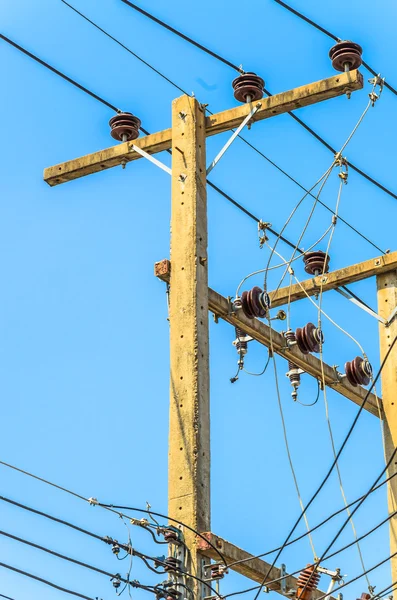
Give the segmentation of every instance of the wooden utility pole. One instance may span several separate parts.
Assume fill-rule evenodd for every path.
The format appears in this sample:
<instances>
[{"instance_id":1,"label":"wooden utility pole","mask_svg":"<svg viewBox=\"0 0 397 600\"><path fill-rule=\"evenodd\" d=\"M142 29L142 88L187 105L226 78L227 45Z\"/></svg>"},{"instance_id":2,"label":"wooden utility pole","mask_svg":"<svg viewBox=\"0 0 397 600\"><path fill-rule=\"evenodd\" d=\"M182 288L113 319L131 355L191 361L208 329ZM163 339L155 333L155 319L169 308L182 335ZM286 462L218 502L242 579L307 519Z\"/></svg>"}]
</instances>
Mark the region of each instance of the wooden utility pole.
<instances>
[{"instance_id":1,"label":"wooden utility pole","mask_svg":"<svg viewBox=\"0 0 397 600\"><path fill-rule=\"evenodd\" d=\"M171 254L173 267L170 282L170 420L169 443L169 516L185 523L197 531L208 531L210 527L210 461L209 374L208 287L207 264L207 222L205 113L196 99L184 95L172 103L172 205L171 228ZM192 531L185 529L184 533L185 541L190 551L187 570L203 579L202 561L207 559L197 553L196 536ZM197 579L190 582L195 592L195 597L200 598Z\"/></svg>"},{"instance_id":2,"label":"wooden utility pole","mask_svg":"<svg viewBox=\"0 0 397 600\"><path fill-rule=\"evenodd\" d=\"M379 327L380 349L380 359L383 360L397 334L397 318L393 318L393 312L397 306L397 270L392 270L377 276L378 313L387 321L391 320L387 326L381 323ZM384 366L382 373L382 391L384 418L385 450L385 457L388 462L397 446L397 361L391 356ZM388 485L388 502L389 514L397 510L397 478L393 478ZM397 515L390 520L389 530L390 534L390 554L392 555L397 552ZM392 582L397 581L397 556L391 559ZM388 470L388 476L394 475L397 470L397 454L393 459ZM397 598L397 592L394 592L394 597Z\"/></svg>"},{"instance_id":3,"label":"wooden utility pole","mask_svg":"<svg viewBox=\"0 0 397 600\"><path fill-rule=\"evenodd\" d=\"M172 172L171 264L167 259L156 265L156 275L170 284L170 421L169 444L169 516L187 524L183 529L184 541L189 552L186 570L201 579L207 579L202 566L217 556L213 548L220 548L227 561L250 560L232 568L257 582L269 571L269 563L259 559L251 559L248 553L214 535L210 528L210 435L208 310L233 325L240 327L260 343L269 346L271 342L275 352L290 359L307 373L319 379L324 371L325 383L354 402L360 403L366 394L364 389L339 380L334 368L322 364L315 356L303 354L297 347L286 348L284 337L257 319L249 319L241 312L234 312L228 300L208 287L206 179L206 138L243 126L250 117L253 124L280 114L359 90L363 87L363 78L356 69L260 100L253 106L249 103L206 117L202 106L193 97L183 96L173 102L171 128L44 169L44 180L53 186L145 157L172 148ZM296 588L296 579L288 576L270 586L279 594L290 598ZM189 583L196 600L201 600L210 594L208 587L190 578ZM368 398L368 411L376 412L375 397ZM206 536L208 544L192 532L190 528ZM271 576L280 578L281 569L273 568ZM325 596L319 589L314 594L313 599ZM361 272L368 272L368 266L363 266ZM333 279L328 289L336 286ZM310 285L303 281L308 290Z\"/></svg>"}]
</instances>

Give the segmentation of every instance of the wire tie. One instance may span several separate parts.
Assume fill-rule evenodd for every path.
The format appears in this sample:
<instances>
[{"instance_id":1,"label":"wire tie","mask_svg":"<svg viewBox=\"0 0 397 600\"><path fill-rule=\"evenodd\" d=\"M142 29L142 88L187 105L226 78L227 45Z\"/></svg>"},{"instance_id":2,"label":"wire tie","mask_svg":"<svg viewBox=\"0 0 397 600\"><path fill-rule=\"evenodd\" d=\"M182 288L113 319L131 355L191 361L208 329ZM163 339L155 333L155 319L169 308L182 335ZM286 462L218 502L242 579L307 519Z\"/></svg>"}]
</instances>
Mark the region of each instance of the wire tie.
<instances>
[{"instance_id":1,"label":"wire tie","mask_svg":"<svg viewBox=\"0 0 397 600\"><path fill-rule=\"evenodd\" d=\"M99 505L99 501L95 498L94 497L90 497L88 500L89 504L93 506L95 505Z\"/></svg>"}]
</instances>

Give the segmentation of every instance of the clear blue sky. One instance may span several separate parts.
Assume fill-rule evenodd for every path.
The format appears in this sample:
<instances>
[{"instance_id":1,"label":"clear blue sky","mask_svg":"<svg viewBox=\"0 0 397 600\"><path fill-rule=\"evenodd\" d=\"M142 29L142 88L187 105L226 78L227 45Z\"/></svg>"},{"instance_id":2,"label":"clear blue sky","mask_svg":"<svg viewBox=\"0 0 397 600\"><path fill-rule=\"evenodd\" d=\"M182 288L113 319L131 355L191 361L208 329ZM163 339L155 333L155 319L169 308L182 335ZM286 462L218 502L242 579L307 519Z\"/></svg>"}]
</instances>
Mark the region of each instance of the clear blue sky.
<instances>
[{"instance_id":1,"label":"clear blue sky","mask_svg":"<svg viewBox=\"0 0 397 600\"><path fill-rule=\"evenodd\" d=\"M0 458L100 501L144 507L146 499L160 512L167 510L168 377L169 365L168 328L164 286L153 277L153 263L169 255L170 184L168 175L144 160L51 189L41 180L44 167L112 145L107 123L113 112L0 41L1 116L0 219L1 292L0 379ZM211 323L212 531L255 553L280 545L300 511L285 452L272 369L262 378L245 376L231 386L237 360L231 326ZM139 116L145 129L156 131L170 126L171 100L180 93L80 18L58 0L2 0L0 11L2 32L119 107ZM201 2L139 0L144 7L236 63L263 76L272 93L334 75L327 53L332 42L270 0ZM235 104L230 84L236 73L128 8L120 1L73 0L80 9L216 112ZM294 6L339 35L363 44L365 59L397 86L395 25L397 14L395 3L385 0L372 3L351 0L338 9L332 1L294 0ZM236 142L211 176L214 182L278 231L301 194L301 190L243 144ZM209 189L209 284L225 295L233 295L241 277L266 264L267 252L258 248L256 224ZM304 500L308 500L333 460L322 398L313 409L292 403L285 362L279 359L280 385L291 449ZM329 167L332 155L287 115L254 126L246 136L267 155L308 187ZM126 529L118 518L0 466L0 494L106 535L126 540ZM107 546L1 502L0 528L110 571L126 573L127 564L117 562ZM345 155L397 192L395 177L396 97L386 90L375 108L370 111ZM340 213L383 248L395 249L395 201L351 171L342 198ZM93 597L114 598L114 590L106 578L0 536L0 560ZM340 461L349 501L365 492L381 470L383 461L379 420L365 412ZM337 148L343 143L368 101L364 90L348 100L344 97L299 111L299 115ZM324 309L362 343L375 367L379 366L377 322L332 291L324 297ZM330 250L333 269L377 255L374 249L339 222ZM0 592L18 600L63 598L62 593L3 569L0 575ZM354 343L326 322L325 361L341 366L359 353ZM331 417L338 447L358 409L346 399L329 391ZM385 489L373 496L357 514L356 527L361 534L387 516ZM307 515L312 525L343 505L335 475ZM367 568L389 555L388 531L386 526L361 544ZM313 560L307 538L281 556L290 572ZM361 569L354 547L326 564L331 569L338 567L352 579ZM302 245L307 248L330 224L330 214L319 207ZM314 307L304 300L292 308L293 328L317 318ZM320 555L342 521L339 517L313 536ZM261 369L267 351L252 343L246 361L246 368ZM161 553L148 536L133 529L132 540L138 548L154 555ZM311 203L306 202L285 233L292 239L297 239ZM353 287L370 305L377 306L374 279ZM220 589L225 593L248 586L250 582L230 573ZM147 584L159 581L135 559L131 576ZM391 581L387 564L370 576L379 591ZM299 393L302 401L310 402L315 396L315 382L305 376ZM334 173L322 199L335 206L338 174ZM366 589L364 579L345 589L345 597L355 599ZM216 155L226 136L208 139L208 160ZM335 547L353 539L347 528ZM135 598L149 597L143 592L132 591ZM297 266L297 276L304 278L303 266Z\"/></svg>"}]
</instances>

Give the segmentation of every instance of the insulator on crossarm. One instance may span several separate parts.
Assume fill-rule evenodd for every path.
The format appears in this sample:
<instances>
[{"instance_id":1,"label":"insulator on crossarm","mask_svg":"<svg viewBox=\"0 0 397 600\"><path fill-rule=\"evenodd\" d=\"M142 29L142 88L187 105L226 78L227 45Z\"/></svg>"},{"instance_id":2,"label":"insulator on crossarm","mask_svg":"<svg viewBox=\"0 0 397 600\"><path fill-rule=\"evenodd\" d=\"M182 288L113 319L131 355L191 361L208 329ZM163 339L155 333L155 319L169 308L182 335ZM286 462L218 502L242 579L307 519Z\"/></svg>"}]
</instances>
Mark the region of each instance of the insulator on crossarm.
<instances>
[{"instance_id":1,"label":"insulator on crossarm","mask_svg":"<svg viewBox=\"0 0 397 600\"><path fill-rule=\"evenodd\" d=\"M359 385L365 386L369 384L372 376L372 367L368 360L358 356L350 362L345 362L345 371L346 377L350 384L355 387Z\"/></svg>"},{"instance_id":2,"label":"insulator on crossarm","mask_svg":"<svg viewBox=\"0 0 397 600\"><path fill-rule=\"evenodd\" d=\"M308 564L306 568L302 570L297 581L297 589L296 596L297 600L311 600L313 592L317 587L320 580L320 574L316 571L316 567L314 565Z\"/></svg>"},{"instance_id":3,"label":"insulator on crossarm","mask_svg":"<svg viewBox=\"0 0 397 600\"><path fill-rule=\"evenodd\" d=\"M330 256L322 251L318 250L319 251L308 252L304 254L303 258L305 266L305 270L308 274L316 276L323 273L328 273L329 269Z\"/></svg>"},{"instance_id":4,"label":"insulator on crossarm","mask_svg":"<svg viewBox=\"0 0 397 600\"><path fill-rule=\"evenodd\" d=\"M309 322L302 328L297 328L295 333L297 345L301 352L305 354L312 352L318 353L320 349L324 342L324 337L322 331L313 324Z\"/></svg>"},{"instance_id":5,"label":"insulator on crossarm","mask_svg":"<svg viewBox=\"0 0 397 600\"><path fill-rule=\"evenodd\" d=\"M347 72L351 70L358 69L362 63L362 48L360 45L349 40L341 40L330 49L329 54L334 69L341 72Z\"/></svg>"},{"instance_id":6,"label":"insulator on crossarm","mask_svg":"<svg viewBox=\"0 0 397 600\"><path fill-rule=\"evenodd\" d=\"M249 291L244 291L241 296L241 307L246 317L252 319L256 317L263 318L267 315L269 308L270 310L271 303L269 295L259 287L255 286Z\"/></svg>"},{"instance_id":7,"label":"insulator on crossarm","mask_svg":"<svg viewBox=\"0 0 397 600\"><path fill-rule=\"evenodd\" d=\"M234 92L234 97L239 101L243 103L248 103L259 100L263 97L265 83L263 79L252 72L248 72L239 76L233 80L232 85Z\"/></svg>"},{"instance_id":8,"label":"insulator on crossarm","mask_svg":"<svg viewBox=\"0 0 397 600\"><path fill-rule=\"evenodd\" d=\"M111 136L118 141L122 142L131 141L139 137L139 131L141 124L140 119L128 112L121 112L110 119L109 123Z\"/></svg>"}]
</instances>

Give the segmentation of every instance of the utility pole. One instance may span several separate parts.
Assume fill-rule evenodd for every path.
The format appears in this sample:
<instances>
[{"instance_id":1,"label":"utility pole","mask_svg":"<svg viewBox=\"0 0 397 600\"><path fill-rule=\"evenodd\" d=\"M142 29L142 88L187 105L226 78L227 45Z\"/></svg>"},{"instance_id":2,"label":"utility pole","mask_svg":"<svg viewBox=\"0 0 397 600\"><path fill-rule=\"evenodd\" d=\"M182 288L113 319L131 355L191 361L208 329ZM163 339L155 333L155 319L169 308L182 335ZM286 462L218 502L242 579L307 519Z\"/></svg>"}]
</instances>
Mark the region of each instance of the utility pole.
<instances>
[{"instance_id":1,"label":"utility pole","mask_svg":"<svg viewBox=\"0 0 397 600\"><path fill-rule=\"evenodd\" d=\"M380 355L382 362L397 334L397 321L395 312L397 305L397 270L393 269L377 276L377 286L378 308L379 315L389 323L386 327L383 323L379 323ZM388 463L397 445L397 363L396 359L390 359L384 366L382 374L382 392L384 419L385 451L385 458ZM397 510L397 485L396 478L392 478L388 485L388 504L389 514ZM397 552L397 516L393 516L389 524L390 540L390 554L392 555ZM397 557L391 558L392 582L397 581ZM394 475L397 470L397 455L392 461L388 470L388 476ZM394 596L395 600L397 596L396 590Z\"/></svg>"},{"instance_id":2,"label":"utility pole","mask_svg":"<svg viewBox=\"0 0 397 600\"><path fill-rule=\"evenodd\" d=\"M210 462L209 367L208 294L207 258L206 136L205 131L205 113L196 99L184 95L172 103L172 172L171 253L172 267L170 283L169 319L170 323L170 420L169 443L169 516L186 523L196 531L210 531ZM197 552L197 541L194 532L184 529L184 538L190 552L186 570L204 579L205 575L202 568L203 560L210 562ZM199 590L200 583L192 579L189 584L194 591L196 599L206 595L207 590Z\"/></svg>"},{"instance_id":3,"label":"utility pole","mask_svg":"<svg viewBox=\"0 0 397 600\"><path fill-rule=\"evenodd\" d=\"M254 102L248 101L244 104L207 117L202 106L191 96L183 96L173 102L171 128L129 142L125 141L115 146L45 169L44 180L53 186L145 157L171 174L172 183L171 259L156 264L155 275L170 285L170 420L169 443L169 516L182 522L205 537L208 543L184 526L182 530L189 557L185 569L203 580L209 576L202 568L212 559L219 560L216 547L228 562L245 560L231 568L251 579L261 582L272 566L212 533L210 525L210 424L208 310L238 328L292 362L320 381L324 372L325 384L359 405L367 394L363 387L352 384L340 377L336 370L311 354L304 353L295 346L286 346L284 337L257 318L247 318L241 310L235 311L230 301L208 287L206 181L208 169L206 159L206 137L241 128L250 122L256 127L259 121L362 89L364 79L356 69ZM382 256L378 263L356 265L327 276L327 282L322 282L325 291L337 288L343 278L343 284L397 268L397 256L395 252L386 265ZM286 575L285 566L273 568L269 574L271 579L283 578L268 587L287 598L295 595L298 587L297 578ZM190 578L189 583L196 600L211 595L208 587ZM151 155L172 148L172 171ZM317 277L302 284L311 296L318 290ZM366 408L373 414L377 414L376 398L370 393ZM235 138L236 132L211 164L212 169ZM275 299L281 305L289 295L282 288ZM311 592L312 600L325 596L323 591L315 589ZM298 289L290 301L300 300ZM334 600L330 594L326 600Z\"/></svg>"}]
</instances>

